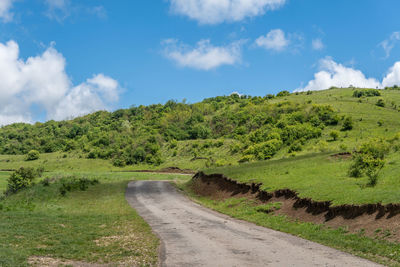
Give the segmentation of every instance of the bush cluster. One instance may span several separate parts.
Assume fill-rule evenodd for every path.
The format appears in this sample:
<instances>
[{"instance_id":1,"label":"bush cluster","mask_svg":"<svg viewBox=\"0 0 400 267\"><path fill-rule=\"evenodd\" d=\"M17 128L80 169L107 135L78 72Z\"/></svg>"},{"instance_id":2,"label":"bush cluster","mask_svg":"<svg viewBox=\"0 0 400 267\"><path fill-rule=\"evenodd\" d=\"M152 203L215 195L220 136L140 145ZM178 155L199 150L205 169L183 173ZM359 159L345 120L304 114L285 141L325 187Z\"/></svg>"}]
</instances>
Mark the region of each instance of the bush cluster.
<instances>
[{"instance_id":1,"label":"bush cluster","mask_svg":"<svg viewBox=\"0 0 400 267\"><path fill-rule=\"evenodd\" d=\"M26 156L26 161L31 161L39 159L40 155L39 151L35 150L31 150L31 152L30 150Z\"/></svg>"},{"instance_id":2,"label":"bush cluster","mask_svg":"<svg viewBox=\"0 0 400 267\"><path fill-rule=\"evenodd\" d=\"M76 151L90 159L108 159L116 166L121 166L146 163L145 164L159 165L164 161L160 153L163 148L176 148L178 141L189 140L217 139L219 145L223 145L225 139L235 139L240 144L240 148L233 148L232 153L243 153L247 149L254 152L254 156L258 158L268 158L274 154L273 150L291 146L296 141L303 143L310 139L319 137L323 128L330 125L337 125L341 120L336 112L329 105L313 105L310 101L302 104L288 101L273 103L269 100L275 96L255 97L234 94L230 96L220 96L206 99L201 102L193 104L180 103L172 100L164 104L134 107L118 110L114 112L99 111L70 121L49 121L45 123L37 123L33 125L20 123L5 126L0 129L0 154L25 154L29 160L37 159L40 153L45 153L59 151L67 152ZM265 155L260 155L261 148L266 146L265 142L273 139L282 144L269 149ZM289 91L283 91L277 94L282 97L288 95Z\"/></svg>"},{"instance_id":3,"label":"bush cluster","mask_svg":"<svg viewBox=\"0 0 400 267\"><path fill-rule=\"evenodd\" d=\"M368 97L381 96L381 92L379 90L375 89L365 89L363 90L355 90L353 93L353 97L361 98L362 97Z\"/></svg>"},{"instance_id":4,"label":"bush cluster","mask_svg":"<svg viewBox=\"0 0 400 267\"><path fill-rule=\"evenodd\" d=\"M349 170L349 175L352 177L360 177L366 174L369 180L368 186L375 186L378 180L380 170L384 167L385 163L385 157L389 151L389 144L385 140L379 139L373 139L363 144L362 144L359 150L353 157L353 162Z\"/></svg>"},{"instance_id":5,"label":"bush cluster","mask_svg":"<svg viewBox=\"0 0 400 267\"><path fill-rule=\"evenodd\" d=\"M33 185L36 178L41 177L44 170L43 168L34 169L34 168L27 167L27 168L22 167L11 173L11 174L7 180L7 188L5 192L5 195L10 195L16 193L21 190L29 187Z\"/></svg>"}]
</instances>

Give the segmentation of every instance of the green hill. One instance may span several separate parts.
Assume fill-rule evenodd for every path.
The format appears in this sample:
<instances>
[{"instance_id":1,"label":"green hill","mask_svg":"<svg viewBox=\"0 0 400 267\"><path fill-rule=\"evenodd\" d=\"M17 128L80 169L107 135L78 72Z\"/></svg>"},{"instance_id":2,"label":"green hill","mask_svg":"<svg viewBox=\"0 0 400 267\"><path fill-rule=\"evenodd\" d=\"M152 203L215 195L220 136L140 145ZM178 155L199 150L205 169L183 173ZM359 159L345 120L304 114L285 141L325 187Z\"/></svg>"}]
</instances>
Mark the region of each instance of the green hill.
<instances>
[{"instance_id":1,"label":"green hill","mask_svg":"<svg viewBox=\"0 0 400 267\"><path fill-rule=\"evenodd\" d=\"M10 125L0 128L0 169L14 169L20 166L43 166L50 171L94 171L149 169L159 169L173 166L185 169L205 169L209 172L221 172L238 179L264 182L266 188L277 189L284 187L298 190L300 194L322 200L330 200L335 203L400 202L400 195L395 191L399 186L397 180L397 151L400 147L398 143L400 128L400 92L396 87L383 90L349 88L333 89L315 92L291 93L284 91L275 96L256 97L235 95L210 98L198 103L190 104L169 101L165 104L135 107L109 112L101 111L68 121ZM332 154L349 153L356 155L361 145L372 138L384 139L391 148L385 160L378 185L369 195L364 188L368 183L366 175L358 179L351 178L348 173L352 162L351 155L332 157ZM347 187L352 197L342 198L329 189L338 185L343 189ZM41 153L38 160L25 161L30 150L36 150ZM375 194L379 187L383 194ZM328 181L321 182L322 174ZM319 185L318 189L312 189L315 184Z\"/></svg>"}]
</instances>

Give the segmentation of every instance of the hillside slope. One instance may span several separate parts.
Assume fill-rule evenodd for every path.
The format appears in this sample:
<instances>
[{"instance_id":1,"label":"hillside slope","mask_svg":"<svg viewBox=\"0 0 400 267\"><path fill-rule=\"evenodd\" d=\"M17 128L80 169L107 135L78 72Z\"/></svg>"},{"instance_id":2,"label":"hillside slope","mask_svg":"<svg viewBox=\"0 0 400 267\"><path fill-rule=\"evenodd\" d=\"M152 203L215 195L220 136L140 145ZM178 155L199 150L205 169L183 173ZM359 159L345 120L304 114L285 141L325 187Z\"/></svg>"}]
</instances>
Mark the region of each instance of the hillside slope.
<instances>
[{"instance_id":1,"label":"hillside slope","mask_svg":"<svg viewBox=\"0 0 400 267\"><path fill-rule=\"evenodd\" d=\"M208 166L218 166L248 161L253 161L327 151L350 151L356 148L359 143L370 137L388 137L396 134L400 128L400 114L397 107L400 106L400 90L379 90L380 96L372 96L354 97L355 92L368 90L346 88L304 93L294 93L282 92L275 96L255 97L235 95L211 98L195 104L187 104L170 101L163 105L141 106L109 113L102 111L68 121L37 123L33 125L25 124L14 124L0 128L0 155L23 155L34 149L42 153L60 152L65 157L109 160L112 165L119 167L130 166L130 168L156 168L166 166L175 166L196 169ZM379 99L383 100L384 108L376 105ZM332 142L332 131L336 132L336 139ZM351 124L348 129L344 129L347 123Z\"/></svg>"}]
</instances>

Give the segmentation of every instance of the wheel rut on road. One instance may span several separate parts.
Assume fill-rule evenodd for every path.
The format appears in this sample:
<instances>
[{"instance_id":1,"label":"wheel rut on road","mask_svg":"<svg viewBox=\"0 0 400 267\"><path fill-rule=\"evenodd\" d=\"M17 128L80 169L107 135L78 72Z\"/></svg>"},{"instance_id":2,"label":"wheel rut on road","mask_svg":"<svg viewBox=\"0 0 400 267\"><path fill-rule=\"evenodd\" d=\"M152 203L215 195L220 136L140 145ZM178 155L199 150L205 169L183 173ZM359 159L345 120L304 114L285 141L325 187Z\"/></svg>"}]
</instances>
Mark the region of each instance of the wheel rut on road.
<instances>
[{"instance_id":1,"label":"wheel rut on road","mask_svg":"<svg viewBox=\"0 0 400 267\"><path fill-rule=\"evenodd\" d=\"M231 218L203 207L193 202L177 191L175 187L166 181L134 181L129 183L126 193L126 198L128 202L149 224L161 240L161 266L275 266L380 266L380 265L325 246L287 234Z\"/></svg>"}]
</instances>

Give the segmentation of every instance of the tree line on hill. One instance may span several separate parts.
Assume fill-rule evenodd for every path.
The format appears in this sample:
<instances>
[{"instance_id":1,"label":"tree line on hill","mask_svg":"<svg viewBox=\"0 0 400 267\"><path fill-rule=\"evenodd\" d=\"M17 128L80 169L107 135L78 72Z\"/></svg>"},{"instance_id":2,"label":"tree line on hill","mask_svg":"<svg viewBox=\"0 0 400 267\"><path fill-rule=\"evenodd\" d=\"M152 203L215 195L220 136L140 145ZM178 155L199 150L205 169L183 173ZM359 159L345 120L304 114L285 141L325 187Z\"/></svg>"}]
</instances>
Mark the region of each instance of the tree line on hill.
<instances>
[{"instance_id":1,"label":"tree line on hill","mask_svg":"<svg viewBox=\"0 0 400 267\"><path fill-rule=\"evenodd\" d=\"M351 130L352 122L350 117L342 117L328 105L315 105L310 102L298 103L285 100L289 92L283 91L276 96L254 97L243 95L233 94L229 96L220 96L206 99L201 102L190 104L171 100L164 104L157 104L146 106L134 106L128 109L121 109L113 112L99 111L73 120L40 122L33 124L17 123L0 128L0 154L27 154L32 150L36 150L41 153L79 151L86 158L93 158L109 159L117 166L129 165L143 163L158 165L164 160L160 151L163 146L173 147L177 141L186 140L213 139L219 140L234 139L238 141L232 149L232 153L241 153L242 157L241 161L268 159L272 157L282 148L289 147L289 151L298 151L307 140L320 137L325 126L343 124L342 130ZM270 102L274 98L279 98L279 101Z\"/></svg>"}]
</instances>

